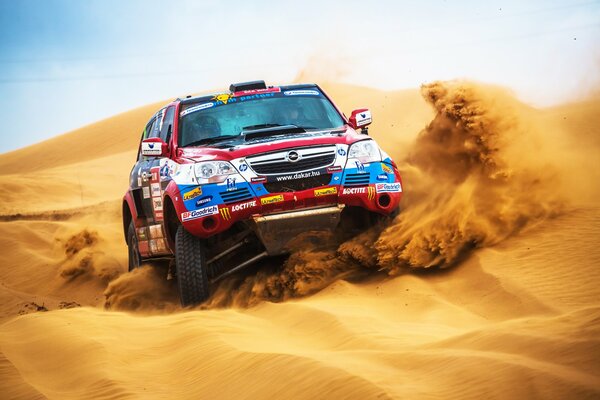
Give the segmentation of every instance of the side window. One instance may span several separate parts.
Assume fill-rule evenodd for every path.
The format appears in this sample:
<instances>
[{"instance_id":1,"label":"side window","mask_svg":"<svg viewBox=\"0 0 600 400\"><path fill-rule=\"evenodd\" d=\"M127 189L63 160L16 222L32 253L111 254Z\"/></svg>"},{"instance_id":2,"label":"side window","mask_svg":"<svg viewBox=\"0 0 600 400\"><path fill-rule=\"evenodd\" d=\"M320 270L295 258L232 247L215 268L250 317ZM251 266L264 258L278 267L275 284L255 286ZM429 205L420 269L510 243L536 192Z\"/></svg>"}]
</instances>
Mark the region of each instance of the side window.
<instances>
[{"instance_id":1,"label":"side window","mask_svg":"<svg viewBox=\"0 0 600 400\"><path fill-rule=\"evenodd\" d=\"M143 140L149 137L151 138L150 133L156 120L154 116L153 116L149 123L146 126L142 134L141 140ZM141 154L141 143L138 152L138 161L142 159L143 158Z\"/></svg>"},{"instance_id":2,"label":"side window","mask_svg":"<svg viewBox=\"0 0 600 400\"><path fill-rule=\"evenodd\" d=\"M154 116L146 126L143 133L143 139L145 139L151 137L150 134L151 131L154 123L155 121L155 119Z\"/></svg>"},{"instance_id":3,"label":"side window","mask_svg":"<svg viewBox=\"0 0 600 400\"><path fill-rule=\"evenodd\" d=\"M156 137L160 137L159 136L161 130L163 118L165 110L164 109L160 111L155 115L155 119L153 124L149 131L148 137L152 138Z\"/></svg>"},{"instance_id":4,"label":"side window","mask_svg":"<svg viewBox=\"0 0 600 400\"><path fill-rule=\"evenodd\" d=\"M168 144L172 133L172 128L174 121L175 108L176 107L172 106L167 109L166 114L162 122L162 127L160 131L160 138L164 140Z\"/></svg>"}]
</instances>

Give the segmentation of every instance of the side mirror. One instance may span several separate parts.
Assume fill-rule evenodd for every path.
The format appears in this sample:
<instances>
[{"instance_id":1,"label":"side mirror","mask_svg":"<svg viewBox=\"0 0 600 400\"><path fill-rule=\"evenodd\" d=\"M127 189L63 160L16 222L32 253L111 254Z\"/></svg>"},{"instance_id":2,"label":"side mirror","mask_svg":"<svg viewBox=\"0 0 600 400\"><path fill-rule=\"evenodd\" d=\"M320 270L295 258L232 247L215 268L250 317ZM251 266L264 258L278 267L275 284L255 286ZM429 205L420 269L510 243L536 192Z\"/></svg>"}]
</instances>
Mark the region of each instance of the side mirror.
<instances>
[{"instance_id":1,"label":"side mirror","mask_svg":"<svg viewBox=\"0 0 600 400\"><path fill-rule=\"evenodd\" d=\"M141 143L141 152L143 156L158 157L163 157L168 155L168 145L161 138L156 137L152 138L144 139Z\"/></svg>"},{"instance_id":2,"label":"side mirror","mask_svg":"<svg viewBox=\"0 0 600 400\"><path fill-rule=\"evenodd\" d=\"M367 108L353 110L349 119L349 123L352 128L356 129L361 128L361 133L367 134L366 127L372 123L372 118L370 110Z\"/></svg>"}]
</instances>

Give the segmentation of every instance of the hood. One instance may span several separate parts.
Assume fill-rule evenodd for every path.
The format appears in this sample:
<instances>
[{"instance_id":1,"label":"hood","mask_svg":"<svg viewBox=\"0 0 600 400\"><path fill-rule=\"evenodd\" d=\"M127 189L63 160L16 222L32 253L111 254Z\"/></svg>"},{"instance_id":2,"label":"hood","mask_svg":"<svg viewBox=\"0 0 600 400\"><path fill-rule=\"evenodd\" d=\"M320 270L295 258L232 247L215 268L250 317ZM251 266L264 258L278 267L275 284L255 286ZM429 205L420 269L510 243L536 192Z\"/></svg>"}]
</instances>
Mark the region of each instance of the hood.
<instances>
[{"instance_id":1,"label":"hood","mask_svg":"<svg viewBox=\"0 0 600 400\"><path fill-rule=\"evenodd\" d=\"M178 149L178 159L179 163L218 160L229 161L238 158L256 154L289 148L293 148L332 144L342 144L349 145L355 142L366 139L370 137L358 133L353 129L347 126L344 129L294 134L289 134L285 136L272 136L256 139L246 142L243 137L224 143L212 144L208 146L188 147Z\"/></svg>"}]
</instances>

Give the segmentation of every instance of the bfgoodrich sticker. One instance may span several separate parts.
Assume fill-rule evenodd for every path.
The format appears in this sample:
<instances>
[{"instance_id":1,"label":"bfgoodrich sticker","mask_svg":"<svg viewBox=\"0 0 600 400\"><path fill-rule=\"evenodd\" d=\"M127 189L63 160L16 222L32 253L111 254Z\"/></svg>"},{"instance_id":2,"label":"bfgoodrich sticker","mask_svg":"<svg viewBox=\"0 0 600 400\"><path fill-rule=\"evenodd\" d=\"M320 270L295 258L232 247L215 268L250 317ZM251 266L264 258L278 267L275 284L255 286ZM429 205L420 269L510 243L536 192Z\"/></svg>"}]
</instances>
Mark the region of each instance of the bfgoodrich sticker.
<instances>
[{"instance_id":1,"label":"bfgoodrich sticker","mask_svg":"<svg viewBox=\"0 0 600 400\"><path fill-rule=\"evenodd\" d=\"M276 195L274 196L270 196L261 198L261 204L264 205L280 202L281 202L284 200L283 195Z\"/></svg>"},{"instance_id":2,"label":"bfgoodrich sticker","mask_svg":"<svg viewBox=\"0 0 600 400\"><path fill-rule=\"evenodd\" d=\"M377 193L390 192L401 192L402 190L401 186L399 182L395 183L379 183L375 185Z\"/></svg>"},{"instance_id":3,"label":"bfgoodrich sticker","mask_svg":"<svg viewBox=\"0 0 600 400\"><path fill-rule=\"evenodd\" d=\"M335 187L327 187L329 188L315 189L314 192L315 197L325 196L329 195L333 195L337 194L337 188Z\"/></svg>"},{"instance_id":4,"label":"bfgoodrich sticker","mask_svg":"<svg viewBox=\"0 0 600 400\"><path fill-rule=\"evenodd\" d=\"M181 214L182 220L182 221L186 221L195 219L219 213L218 206L210 206L193 211L189 212L185 212Z\"/></svg>"}]
</instances>

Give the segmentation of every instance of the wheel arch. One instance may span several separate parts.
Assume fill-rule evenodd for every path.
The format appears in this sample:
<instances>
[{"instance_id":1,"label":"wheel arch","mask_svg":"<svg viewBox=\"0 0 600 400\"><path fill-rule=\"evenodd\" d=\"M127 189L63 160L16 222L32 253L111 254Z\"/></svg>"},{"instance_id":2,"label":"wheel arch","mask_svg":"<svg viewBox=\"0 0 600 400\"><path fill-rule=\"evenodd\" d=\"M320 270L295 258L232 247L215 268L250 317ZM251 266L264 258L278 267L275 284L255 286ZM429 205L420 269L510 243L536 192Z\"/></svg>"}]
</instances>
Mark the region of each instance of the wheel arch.
<instances>
[{"instance_id":1,"label":"wheel arch","mask_svg":"<svg viewBox=\"0 0 600 400\"><path fill-rule=\"evenodd\" d=\"M128 232L129 226L131 223L133 219L132 213L129 206L128 201L124 198L122 205L122 213L123 231L124 237L126 244L128 241Z\"/></svg>"},{"instance_id":2,"label":"wheel arch","mask_svg":"<svg viewBox=\"0 0 600 400\"><path fill-rule=\"evenodd\" d=\"M165 232L165 237L167 241L169 247L174 254L175 251L175 240L177 232L177 229L181 222L180 221L173 201L169 194L165 194L163 201L164 228Z\"/></svg>"}]
</instances>

